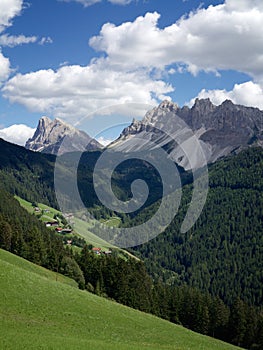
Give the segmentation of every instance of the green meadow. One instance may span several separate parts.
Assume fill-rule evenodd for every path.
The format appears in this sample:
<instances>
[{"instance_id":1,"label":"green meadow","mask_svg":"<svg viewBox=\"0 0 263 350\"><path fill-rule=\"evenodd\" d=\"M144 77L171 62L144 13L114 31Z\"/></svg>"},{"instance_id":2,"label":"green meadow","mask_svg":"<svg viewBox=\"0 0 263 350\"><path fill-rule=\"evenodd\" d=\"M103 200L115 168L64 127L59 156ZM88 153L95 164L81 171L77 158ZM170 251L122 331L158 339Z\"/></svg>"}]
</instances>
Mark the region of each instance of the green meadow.
<instances>
[{"instance_id":1,"label":"green meadow","mask_svg":"<svg viewBox=\"0 0 263 350\"><path fill-rule=\"evenodd\" d=\"M127 350L147 349L151 350L170 349L186 350L193 349L211 350L215 349L222 350L238 349L233 346L208 337L203 336L161 319L126 307L101 297L77 289L75 283L64 277L44 269L5 251L0 250L0 349L5 350L18 350L43 349L65 350L69 349L76 350L80 349Z\"/></svg>"}]
</instances>

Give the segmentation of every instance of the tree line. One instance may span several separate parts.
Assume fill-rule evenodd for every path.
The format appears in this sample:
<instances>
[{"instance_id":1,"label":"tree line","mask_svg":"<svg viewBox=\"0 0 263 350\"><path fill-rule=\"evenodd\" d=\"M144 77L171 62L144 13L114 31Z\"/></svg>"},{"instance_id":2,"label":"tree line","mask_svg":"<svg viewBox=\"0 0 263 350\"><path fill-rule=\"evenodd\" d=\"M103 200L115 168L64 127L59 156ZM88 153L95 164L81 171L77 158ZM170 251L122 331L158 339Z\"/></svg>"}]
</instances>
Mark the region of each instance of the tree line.
<instances>
[{"instance_id":1,"label":"tree line","mask_svg":"<svg viewBox=\"0 0 263 350\"><path fill-rule=\"evenodd\" d=\"M84 275L86 288L89 291L114 300L128 306L145 312L150 313L174 323L182 325L196 332L214 337L248 349L263 349L263 314L261 309L249 305L237 297L230 307L224 303L221 298L212 296L208 293L204 293L197 289L187 286L170 286L160 281L154 282L149 275L143 262L132 259L124 260L115 255L111 256L96 256L85 246L80 254L75 257Z\"/></svg>"}]
</instances>

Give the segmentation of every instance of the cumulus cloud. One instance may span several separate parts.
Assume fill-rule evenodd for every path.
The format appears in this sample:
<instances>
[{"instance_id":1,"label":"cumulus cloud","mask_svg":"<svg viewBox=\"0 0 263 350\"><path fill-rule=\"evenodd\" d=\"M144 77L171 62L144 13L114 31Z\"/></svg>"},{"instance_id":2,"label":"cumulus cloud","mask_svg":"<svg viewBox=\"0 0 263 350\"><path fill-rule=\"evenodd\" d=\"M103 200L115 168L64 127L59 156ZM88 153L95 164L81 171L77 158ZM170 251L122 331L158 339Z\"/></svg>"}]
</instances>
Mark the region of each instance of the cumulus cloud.
<instances>
[{"instance_id":1,"label":"cumulus cloud","mask_svg":"<svg viewBox=\"0 0 263 350\"><path fill-rule=\"evenodd\" d=\"M97 3L102 2L102 0L61 0L59 1L70 2L76 2L81 4L85 7L87 7L93 5ZM109 2L113 4L120 5L126 5L130 3L135 0L106 0Z\"/></svg>"},{"instance_id":2,"label":"cumulus cloud","mask_svg":"<svg viewBox=\"0 0 263 350\"><path fill-rule=\"evenodd\" d=\"M0 50L0 86L3 81L5 81L9 76L11 71L10 62L8 58L4 57Z\"/></svg>"},{"instance_id":3,"label":"cumulus cloud","mask_svg":"<svg viewBox=\"0 0 263 350\"><path fill-rule=\"evenodd\" d=\"M4 29L12 24L12 19L16 16L20 15L22 9L23 1L24 0L1 0L0 3L0 31L1 33Z\"/></svg>"},{"instance_id":4,"label":"cumulus cloud","mask_svg":"<svg viewBox=\"0 0 263 350\"><path fill-rule=\"evenodd\" d=\"M0 130L0 137L4 139L9 142L24 146L27 140L32 137L35 131L35 129L29 127L23 124L15 124L8 127Z\"/></svg>"},{"instance_id":5,"label":"cumulus cloud","mask_svg":"<svg viewBox=\"0 0 263 350\"><path fill-rule=\"evenodd\" d=\"M21 103L31 110L50 114L67 119L73 122L72 118L82 117L104 107L118 104L133 103L156 104L156 99L174 90L170 85L161 80L152 80L145 71L125 72L115 71L108 67L106 60L102 59L94 62L87 66L83 67L77 65L71 66L63 66L56 71L50 70L42 70L32 73L24 74L18 74L9 80L2 89L3 95L13 102Z\"/></svg>"},{"instance_id":6,"label":"cumulus cloud","mask_svg":"<svg viewBox=\"0 0 263 350\"><path fill-rule=\"evenodd\" d=\"M172 64L181 64L186 66L191 73L197 74L199 70L212 71L232 69L248 73L254 77L262 73L263 61L263 32L261 23L263 22L263 6L261 0L244 0L240 1L230 0L223 4L202 8L190 13L188 17L183 17L175 23L162 29L157 25L160 16L157 12L138 17L134 22L127 22L117 26L111 23L104 24L99 35L90 39L90 44L95 50L106 52L110 61L120 67L157 67L163 69Z\"/></svg>"},{"instance_id":7,"label":"cumulus cloud","mask_svg":"<svg viewBox=\"0 0 263 350\"><path fill-rule=\"evenodd\" d=\"M23 44L34 43L37 41L37 36L31 36L27 37L24 35L20 35L16 36L5 34L1 34L0 37L0 84L8 78L11 72L11 67L9 59L3 55L1 51L1 47L5 46L12 47ZM12 19L17 16L20 15L23 8L23 0L0 0L0 33L3 33L8 27L12 25Z\"/></svg>"},{"instance_id":8,"label":"cumulus cloud","mask_svg":"<svg viewBox=\"0 0 263 350\"><path fill-rule=\"evenodd\" d=\"M24 105L31 110L50 114L67 119L72 122L72 118L83 117L96 110L109 105L138 102L151 104L156 104L157 100L167 98L167 94L173 91L173 87L164 81L170 74L174 74L175 70L184 72L186 69L196 76L201 69L207 72L216 72L230 69L247 73L254 80L249 83L241 85L236 85L233 91L201 91L200 97L207 95L218 101L224 98L230 98L238 103L251 104L261 106L259 94L257 89L261 89L263 78L263 10L262 0L227 0L222 4L198 9L169 26L161 28L158 23L160 16L157 12L144 14L131 22L126 22L117 26L111 23L104 24L99 34L91 38L89 42L90 46L102 54L103 58L92 60L90 64L84 67L76 65L72 66L67 65L54 70L43 70L26 74L18 74L8 81L2 90L5 97L12 102L16 102ZM88 6L101 0L72 0ZM107 0L113 3L126 4L131 1L119 0ZM249 91L249 97L244 96Z\"/></svg>"},{"instance_id":9,"label":"cumulus cloud","mask_svg":"<svg viewBox=\"0 0 263 350\"><path fill-rule=\"evenodd\" d=\"M16 16L17 16L21 13L23 2L23 0L1 0L0 3L0 33L2 33L6 28L12 24L12 19ZM5 57L2 53L0 47L0 86L3 81L7 79L11 71L10 63L9 59Z\"/></svg>"},{"instance_id":10,"label":"cumulus cloud","mask_svg":"<svg viewBox=\"0 0 263 350\"><path fill-rule=\"evenodd\" d=\"M227 99L231 99L234 103L249 106L253 106L257 107L263 111L263 91L262 86L251 81L241 84L235 84L234 88L230 91L224 90L207 90L203 89L198 95L197 97L201 99L202 98L208 98L216 105L220 104ZM195 99L192 99L188 105L193 105Z\"/></svg>"},{"instance_id":11,"label":"cumulus cloud","mask_svg":"<svg viewBox=\"0 0 263 350\"><path fill-rule=\"evenodd\" d=\"M261 0L226 0L226 2L228 9L232 10L236 10L238 6L239 11L246 11L252 8L256 8L262 10L263 10L263 4Z\"/></svg>"}]
</instances>

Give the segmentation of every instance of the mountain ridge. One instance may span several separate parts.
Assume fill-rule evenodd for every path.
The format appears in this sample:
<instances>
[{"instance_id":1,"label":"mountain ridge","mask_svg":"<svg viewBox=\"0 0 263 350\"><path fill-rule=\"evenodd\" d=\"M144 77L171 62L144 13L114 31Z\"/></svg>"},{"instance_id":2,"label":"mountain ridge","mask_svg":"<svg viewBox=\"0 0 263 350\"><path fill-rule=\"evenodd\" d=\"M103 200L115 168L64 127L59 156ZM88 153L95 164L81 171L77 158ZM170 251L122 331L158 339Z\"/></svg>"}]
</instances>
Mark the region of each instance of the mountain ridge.
<instances>
[{"instance_id":1,"label":"mountain ridge","mask_svg":"<svg viewBox=\"0 0 263 350\"><path fill-rule=\"evenodd\" d=\"M175 162L186 170L203 166L205 162L199 160L202 158L196 151L195 143L190 141L186 153L181 149L181 145L193 138L198 141L207 163L213 163L217 160L232 153L254 145L263 147L263 112L257 108L238 105L229 100L225 100L220 106L213 105L210 99L196 99L194 104L190 109L188 106L180 107L175 103L165 100L158 106L147 112L142 121L133 120L131 124L123 130L118 139L113 142L110 147L115 148L124 152L137 151L144 149L151 148L150 143L154 143L166 149Z\"/></svg>"}]
</instances>

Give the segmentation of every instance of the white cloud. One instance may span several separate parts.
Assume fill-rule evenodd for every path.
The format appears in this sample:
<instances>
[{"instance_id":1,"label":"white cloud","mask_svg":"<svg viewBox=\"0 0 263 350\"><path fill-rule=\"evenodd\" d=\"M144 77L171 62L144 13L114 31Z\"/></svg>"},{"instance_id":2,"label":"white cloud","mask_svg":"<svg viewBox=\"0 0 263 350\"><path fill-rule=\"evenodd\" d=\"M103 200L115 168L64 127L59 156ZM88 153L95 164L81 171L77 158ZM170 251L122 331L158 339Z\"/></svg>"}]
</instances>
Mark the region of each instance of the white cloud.
<instances>
[{"instance_id":1,"label":"white cloud","mask_svg":"<svg viewBox=\"0 0 263 350\"><path fill-rule=\"evenodd\" d=\"M1 33L4 29L12 24L12 19L16 16L20 15L22 9L23 1L24 0L1 0L0 3L0 31Z\"/></svg>"},{"instance_id":2,"label":"white cloud","mask_svg":"<svg viewBox=\"0 0 263 350\"><path fill-rule=\"evenodd\" d=\"M35 36L33 36L27 37L23 35L15 36L4 34L0 36L0 46L5 46L12 47L23 44L34 43L37 41L37 37Z\"/></svg>"},{"instance_id":3,"label":"white cloud","mask_svg":"<svg viewBox=\"0 0 263 350\"><path fill-rule=\"evenodd\" d=\"M262 86L251 81L245 83L241 84L236 84L233 89L234 90L229 91L225 90L207 90L203 89L197 96L199 98L208 98L216 105L220 104L227 99L233 100L233 103L239 104L247 106L252 106L257 107L263 111L263 91ZM192 99L189 104L193 105L195 99Z\"/></svg>"},{"instance_id":4,"label":"white cloud","mask_svg":"<svg viewBox=\"0 0 263 350\"><path fill-rule=\"evenodd\" d=\"M15 36L6 34L2 34L1 36L0 34L0 46L4 46L13 47L24 44L28 44L38 42L39 45L51 44L53 42L52 38L48 37L43 37L38 41L38 38L37 36L29 36L29 37L22 35Z\"/></svg>"},{"instance_id":5,"label":"white cloud","mask_svg":"<svg viewBox=\"0 0 263 350\"><path fill-rule=\"evenodd\" d=\"M49 44L53 43L53 41L51 37L42 37L40 41L39 42L40 45Z\"/></svg>"},{"instance_id":6,"label":"white cloud","mask_svg":"<svg viewBox=\"0 0 263 350\"><path fill-rule=\"evenodd\" d=\"M133 0L108 0L110 3L120 5L126 5L130 4Z\"/></svg>"},{"instance_id":7,"label":"white cloud","mask_svg":"<svg viewBox=\"0 0 263 350\"><path fill-rule=\"evenodd\" d=\"M92 37L89 43L96 50L106 57L94 60L87 66L62 66L56 71L49 69L26 74L18 74L8 81L2 90L4 96L12 102L20 103L33 111L52 114L73 122L72 118L84 117L98 109L116 104L139 103L155 104L157 99L163 99L174 89L163 80L175 72L174 67L182 73L186 69L196 76L200 70L216 72L230 69L247 73L253 78L250 84L236 85L232 92L218 90L214 91L202 91L199 96L209 94L215 100L230 98L239 103L261 106L260 97L257 89L261 89L261 83L263 81L263 10L262 0L228 0L223 4L199 9L182 18L175 23L164 28L159 28L158 21L160 16L156 11L137 18L132 22L125 22L118 26L110 23L104 24L98 36ZM72 0L88 6L101 0ZM107 0L115 3L124 4L131 1ZM244 96L249 91L249 96Z\"/></svg>"},{"instance_id":8,"label":"white cloud","mask_svg":"<svg viewBox=\"0 0 263 350\"><path fill-rule=\"evenodd\" d=\"M263 10L263 4L261 0L226 0L227 7L231 10L235 10L238 8L239 11L246 11L251 9L252 8L256 8L262 10Z\"/></svg>"},{"instance_id":9,"label":"white cloud","mask_svg":"<svg viewBox=\"0 0 263 350\"><path fill-rule=\"evenodd\" d=\"M7 27L12 25L12 19L16 16L20 15L22 9L23 1L24 0L1 0L0 3L0 33L2 33ZM1 51L1 46L0 49L0 86L3 81L7 79L10 74L11 70L10 63L9 59L4 56ZM1 42L1 37L4 37L2 36L1 35L0 40Z\"/></svg>"},{"instance_id":10,"label":"white cloud","mask_svg":"<svg viewBox=\"0 0 263 350\"><path fill-rule=\"evenodd\" d=\"M186 65L192 74L197 74L199 70L212 71L233 69L251 74L253 77L262 74L263 60L263 6L261 0L247 0L237 1L231 0L223 4L215 6L210 5L207 9L201 8L180 19L175 23L162 29L158 27L159 13L148 13L144 16L138 17L134 22L127 22L117 26L108 22L103 26L99 35L90 39L90 45L98 51L106 52L111 63L126 69L135 67L164 68L172 64L179 63Z\"/></svg>"},{"instance_id":11,"label":"white cloud","mask_svg":"<svg viewBox=\"0 0 263 350\"><path fill-rule=\"evenodd\" d=\"M59 1L68 2L76 2L81 4L85 7L87 7L95 4L101 2L101 0L61 0Z\"/></svg>"},{"instance_id":12,"label":"white cloud","mask_svg":"<svg viewBox=\"0 0 263 350\"><path fill-rule=\"evenodd\" d=\"M9 59L2 54L1 49L2 46L6 46L13 47L18 45L32 43L36 42L37 37L33 36L28 37L21 35L16 36L5 34L1 34L0 37L0 84L8 78L11 72L11 67ZM23 0L0 0L0 34L7 29L7 27L11 26L13 18L20 15L23 8Z\"/></svg>"},{"instance_id":13,"label":"white cloud","mask_svg":"<svg viewBox=\"0 0 263 350\"><path fill-rule=\"evenodd\" d=\"M0 130L0 137L8 141L19 145L23 145L24 146L27 140L32 137L35 131L35 129L29 127L23 124L15 124L8 127Z\"/></svg>"},{"instance_id":14,"label":"white cloud","mask_svg":"<svg viewBox=\"0 0 263 350\"><path fill-rule=\"evenodd\" d=\"M116 71L108 67L108 63L105 59L100 59L85 67L76 65L72 66L62 66L56 71L50 70L42 70L24 75L18 74L9 80L2 89L3 95L12 102L16 102L24 105L31 110L49 114L66 119L73 123L74 118L84 117L95 111L104 107L118 104L133 103L156 104L156 99L163 96L173 90L171 86L160 80L154 80L150 78L146 72L142 70L133 72Z\"/></svg>"},{"instance_id":15,"label":"white cloud","mask_svg":"<svg viewBox=\"0 0 263 350\"><path fill-rule=\"evenodd\" d=\"M59 1L68 2L76 2L81 4L85 7L87 7L93 5L97 3L102 2L102 0L61 0ZM106 0L109 2L113 4L120 5L127 5L133 1L135 0Z\"/></svg>"},{"instance_id":16,"label":"white cloud","mask_svg":"<svg viewBox=\"0 0 263 350\"><path fill-rule=\"evenodd\" d=\"M0 86L2 82L7 79L10 74L11 70L9 59L5 57L4 56L0 50Z\"/></svg>"}]
</instances>

